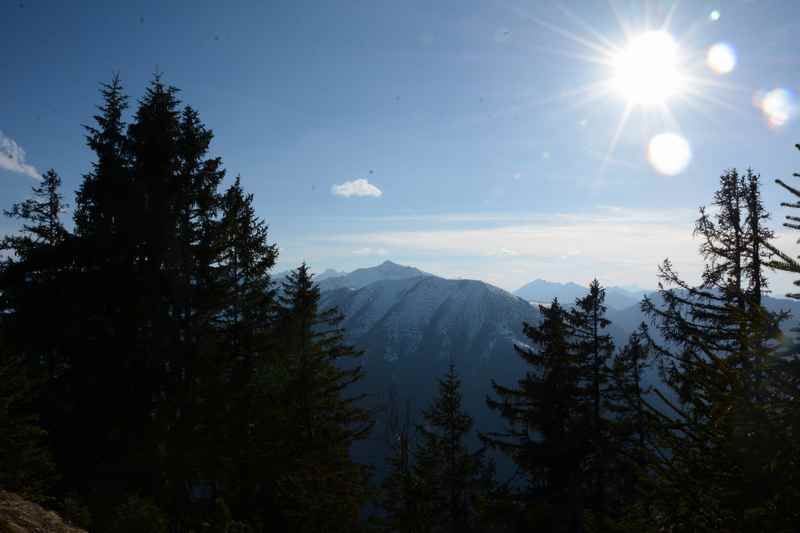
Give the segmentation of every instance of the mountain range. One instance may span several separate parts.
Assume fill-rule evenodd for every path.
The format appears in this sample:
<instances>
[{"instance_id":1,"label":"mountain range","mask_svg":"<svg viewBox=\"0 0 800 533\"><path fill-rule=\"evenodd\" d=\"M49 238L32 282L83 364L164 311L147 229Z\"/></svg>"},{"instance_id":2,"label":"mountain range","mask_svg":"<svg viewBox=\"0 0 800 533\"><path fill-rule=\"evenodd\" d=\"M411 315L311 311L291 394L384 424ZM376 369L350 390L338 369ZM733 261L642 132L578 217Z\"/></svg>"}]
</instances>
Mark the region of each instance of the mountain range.
<instances>
[{"instance_id":1,"label":"mountain range","mask_svg":"<svg viewBox=\"0 0 800 533\"><path fill-rule=\"evenodd\" d=\"M571 305L576 299L585 296L589 288L573 282L563 283L551 282L541 279L537 279L516 290L514 294L533 303L549 304L554 298L558 298L559 302L565 306ZM605 303L609 308L618 309L625 309L640 302L646 291L635 287L612 287L605 287L606 295Z\"/></svg>"},{"instance_id":2,"label":"mountain range","mask_svg":"<svg viewBox=\"0 0 800 533\"><path fill-rule=\"evenodd\" d=\"M360 459L376 466L380 474L388 447L386 440L389 429L384 416L389 398L393 398L418 422L420 409L428 405L436 390L438 380L452 361L461 377L464 407L474 418L477 431L500 430L498 417L487 409L485 400L492 392L492 381L511 387L528 370L514 350L514 345L525 345L527 339L523 333L523 322L536 323L541 315L535 302L550 303L556 296L565 306L587 293L587 288L575 283L553 283L538 279L511 293L482 281L442 278L411 267L387 261L375 267L359 269L349 273L326 272L318 276L322 308L336 307L343 315L347 341L364 352L363 363L365 375L356 392L368 394L370 406L376 413L377 426L369 441L356 451ZM619 348L644 319L638 306L645 291L618 287L605 289L608 307L607 317L613 322L607 330ZM800 316L800 302L764 297L765 306L771 310L789 310L795 318ZM659 381L656 369L652 367L645 380L654 385ZM787 326L798 325L794 317ZM658 293L649 294L658 301Z\"/></svg>"}]
</instances>

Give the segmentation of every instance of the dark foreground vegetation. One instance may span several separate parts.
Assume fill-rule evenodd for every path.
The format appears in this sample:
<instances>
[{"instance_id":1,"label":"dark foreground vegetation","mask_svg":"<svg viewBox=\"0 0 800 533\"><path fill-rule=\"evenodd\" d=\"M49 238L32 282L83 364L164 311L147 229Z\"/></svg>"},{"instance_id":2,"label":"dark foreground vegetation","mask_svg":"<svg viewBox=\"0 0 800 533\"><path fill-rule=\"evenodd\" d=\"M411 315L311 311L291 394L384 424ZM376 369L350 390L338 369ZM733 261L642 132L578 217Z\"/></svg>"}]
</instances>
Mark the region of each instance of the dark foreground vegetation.
<instances>
[{"instance_id":1,"label":"dark foreground vegetation","mask_svg":"<svg viewBox=\"0 0 800 533\"><path fill-rule=\"evenodd\" d=\"M584 298L540 307L542 322L524 325L527 342L516 348L529 370L514 383L496 383L488 403L507 429L483 434L462 407L460 381L456 367L440 378L437 397L416 422L394 414L388 476L380 480L350 456L352 445L369 434L375 415L352 389L362 376L358 351L345 343L338 312L319 307L319 290L304 264L277 286L269 277L279 251L238 179L224 189L222 160L208 156L212 135L191 107L182 107L176 90L155 78L131 113L118 79L103 87L102 103L86 138L95 158L76 195L71 230L60 219L65 206L55 171L46 172L27 200L6 212L22 222L22 231L1 241L7 256L0 267L0 486L57 510L73 525L98 532L522 531L583 532L796 531L800 522L800 400L800 363L794 337L780 328L786 317L762 307L770 267L800 274L799 262L774 247L757 173L726 170L708 211L702 210L694 228L706 267L698 286L682 280L669 260L661 265L659 298L642 302L648 320L619 348L607 333L603 288L595 281ZM498 476L493 462L503 456L514 464L514 476ZM641 378L648 367L660 369L661 383L647 385ZM778 180L793 200L783 205L800 208L800 191ZM785 227L800 230L800 218L789 216ZM478 430L481 447L469 445Z\"/></svg>"}]
</instances>

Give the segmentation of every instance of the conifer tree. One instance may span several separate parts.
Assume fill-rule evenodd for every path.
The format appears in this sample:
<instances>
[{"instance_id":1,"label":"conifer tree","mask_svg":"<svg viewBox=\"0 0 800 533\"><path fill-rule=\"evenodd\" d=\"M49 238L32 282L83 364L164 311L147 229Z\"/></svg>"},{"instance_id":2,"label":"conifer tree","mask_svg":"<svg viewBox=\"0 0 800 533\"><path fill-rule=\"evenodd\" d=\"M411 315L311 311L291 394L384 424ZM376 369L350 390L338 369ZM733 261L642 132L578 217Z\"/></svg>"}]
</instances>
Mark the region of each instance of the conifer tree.
<instances>
[{"instance_id":1,"label":"conifer tree","mask_svg":"<svg viewBox=\"0 0 800 533\"><path fill-rule=\"evenodd\" d=\"M634 509L647 515L646 503L641 498L642 489L640 481L648 475L648 465L652 462L650 448L649 427L651 423L651 414L645 405L645 398L650 395L650 386L644 383L645 373L652 364L649 345L646 341L647 329L643 324L639 330L631 334L627 342L615 355L611 369L611 390L606 404L609 414L610 430L609 441L615 452L610 465L610 475L613 479L610 485L609 506L617 517L627 514L632 516Z\"/></svg>"},{"instance_id":2,"label":"conifer tree","mask_svg":"<svg viewBox=\"0 0 800 533\"><path fill-rule=\"evenodd\" d=\"M85 175L76 195L76 207L74 215L76 234L85 237L92 237L92 244L108 255L112 252L110 248L121 243L114 241L128 231L128 226L137 222L131 218L133 214L128 212L128 201L131 193L127 146L126 126L123 115L128 106L128 97L124 94L121 79L115 74L110 83L102 84L101 94L104 103L98 108L100 113L94 116L96 126L84 126L87 132L87 144L97 158L92 164L92 172Z\"/></svg>"},{"instance_id":3,"label":"conifer tree","mask_svg":"<svg viewBox=\"0 0 800 533\"><path fill-rule=\"evenodd\" d=\"M651 448L660 458L653 463L654 489L648 494L660 524L689 530L753 530L778 517L774 510L786 481L774 473L774 455L782 455L780 442L786 434L775 423L774 388L762 377L781 359L775 349L783 315L767 312L759 303L764 286L763 267L772 232L762 227L766 215L758 200L758 180L750 170L744 180L733 170L721 176L720 189L713 199L717 213L711 218L703 209L695 231L702 238L701 253L707 263L699 286L694 287L680 279L666 260L661 269L660 296L664 303L661 307L646 298L643 309L658 328L664 342L653 343L672 394L654 390L663 408L644 402L659 424L653 427Z\"/></svg>"},{"instance_id":4,"label":"conifer tree","mask_svg":"<svg viewBox=\"0 0 800 533\"><path fill-rule=\"evenodd\" d=\"M782 271L800 275L800 261L770 243L763 243L776 257L771 260L769 265L774 268ZM795 186L790 185L781 179L776 179L775 182L791 195L791 201L781 203L781 207L786 207L792 209L800 209L800 190ZM783 227L796 231L800 231L800 216L790 214L785 216ZM786 295L789 298L800 300L800 292L793 292ZM793 283L795 287L800 287L800 279L796 279ZM793 177L800 178L800 173L794 173ZM800 151L800 144L796 144L795 147Z\"/></svg>"},{"instance_id":5,"label":"conifer tree","mask_svg":"<svg viewBox=\"0 0 800 533\"><path fill-rule=\"evenodd\" d=\"M568 313L568 319L571 326L573 339L578 355L589 372L590 399L592 406L591 436L592 444L592 456L587 459L591 465L587 474L590 478L591 507L598 517L604 517L606 512L605 496L608 489L606 475L614 454L610 432L610 428L605 411L610 396L609 377L609 362L614 350L614 344L609 333L603 333L611 323L606 317L605 291L596 279L590 283L589 292L585 297L577 299L575 305Z\"/></svg>"},{"instance_id":6,"label":"conifer tree","mask_svg":"<svg viewBox=\"0 0 800 533\"><path fill-rule=\"evenodd\" d=\"M223 289L222 295L223 308L214 318L220 333L221 348L227 355L226 367L221 372L230 377L216 401L224 406L221 423L230 439L219 447L219 453L238 465L233 484L237 499L229 498L234 507L245 506L239 512L256 513L258 504L250 498L260 480L252 474L248 458L254 452L251 448L251 425L261 419L255 400L253 381L257 368L265 365L264 360L273 357L274 345L272 332L276 303L270 273L278 254L277 247L268 242L268 229L264 221L256 216L253 204L253 195L245 193L238 177L220 198L220 211L218 249L218 264L214 271L218 286Z\"/></svg>"},{"instance_id":7,"label":"conifer tree","mask_svg":"<svg viewBox=\"0 0 800 533\"><path fill-rule=\"evenodd\" d=\"M259 422L264 440L262 461L278 471L273 473L272 503L279 511L291 531L348 531L355 527L365 497L366 469L351 460L350 451L353 443L366 437L372 426L369 413L358 404L363 397L350 395L350 387L361 379L362 371L356 360L361 354L343 342L343 331L338 327L343 317L334 309L320 310L320 293L307 266L303 263L283 282L276 319L277 361L266 361L261 370L262 382L268 396L262 410L272 416Z\"/></svg>"},{"instance_id":8,"label":"conifer tree","mask_svg":"<svg viewBox=\"0 0 800 533\"><path fill-rule=\"evenodd\" d=\"M424 501L430 510L428 514L429 524L433 531L460 532L470 531L477 520L477 502L482 492L491 489L483 484L486 469L482 450L470 453L465 442L473 425L472 417L463 411L460 380L452 362L444 379L440 379L438 395L422 413L424 424L417 427L420 442L415 452L415 472L423 487Z\"/></svg>"},{"instance_id":9,"label":"conifer tree","mask_svg":"<svg viewBox=\"0 0 800 533\"><path fill-rule=\"evenodd\" d=\"M487 433L480 435L486 444L509 456L527 478L528 486L521 496L523 512L529 516L529 527L549 528L553 531L584 532L584 494L586 459L591 451L594 406L591 400L591 369L574 345L573 334L567 313L555 299L550 306L540 306L543 321L537 326L524 323L524 331L533 347L515 346L517 353L531 368L514 388L492 383L497 399L487 398L487 405L507 421L506 432Z\"/></svg>"},{"instance_id":10,"label":"conifer tree","mask_svg":"<svg viewBox=\"0 0 800 533\"><path fill-rule=\"evenodd\" d=\"M47 403L41 398L55 395L53 381L65 372L66 362L59 348L63 341L64 315L70 310L62 280L67 266L64 260L64 251L70 235L59 219L65 208L60 191L61 179L52 168L44 174L40 182L32 188L32 197L11 207L5 214L22 222L19 234L3 238L0 248L12 253L0 266L0 486L38 501L48 500L52 486L57 477L48 433L42 426L42 412Z\"/></svg>"},{"instance_id":11,"label":"conifer tree","mask_svg":"<svg viewBox=\"0 0 800 533\"><path fill-rule=\"evenodd\" d=\"M70 292L64 281L70 270L67 251L72 237L62 224L60 217L65 208L60 191L61 179L53 169L42 175L41 181L32 188L32 197L11 207L5 215L22 221L19 233L3 238L0 248L12 253L0 266L0 335L4 341L3 350L9 359L0 358L0 364L10 363L3 370L6 378L17 380L20 390L14 401L25 398L32 420L41 420L44 402L38 400L41 393L54 394L53 381L66 371L68 363L61 349L68 328L64 317L71 311ZM31 454L37 454L39 448L31 442ZM48 461L43 460L43 466L52 466ZM14 371L23 375L13 376Z\"/></svg>"},{"instance_id":12,"label":"conifer tree","mask_svg":"<svg viewBox=\"0 0 800 533\"><path fill-rule=\"evenodd\" d=\"M7 217L18 219L22 221L21 235L8 236L3 239L1 249L12 251L20 261L29 260L36 251L56 247L67 238L68 233L60 220L61 215L67 207L63 202L60 191L61 177L51 168L43 175L40 183L32 188L33 197L12 206L10 210L3 211Z\"/></svg>"},{"instance_id":13,"label":"conifer tree","mask_svg":"<svg viewBox=\"0 0 800 533\"><path fill-rule=\"evenodd\" d=\"M646 326L631 334L626 345L620 350L614 359L612 371L613 387L613 394L610 406L619 418L630 444L639 450L631 455L636 458L640 458L646 445L647 439L647 412L643 400L650 390L643 382L644 374L651 364L649 348L645 341L647 333Z\"/></svg>"}]
</instances>

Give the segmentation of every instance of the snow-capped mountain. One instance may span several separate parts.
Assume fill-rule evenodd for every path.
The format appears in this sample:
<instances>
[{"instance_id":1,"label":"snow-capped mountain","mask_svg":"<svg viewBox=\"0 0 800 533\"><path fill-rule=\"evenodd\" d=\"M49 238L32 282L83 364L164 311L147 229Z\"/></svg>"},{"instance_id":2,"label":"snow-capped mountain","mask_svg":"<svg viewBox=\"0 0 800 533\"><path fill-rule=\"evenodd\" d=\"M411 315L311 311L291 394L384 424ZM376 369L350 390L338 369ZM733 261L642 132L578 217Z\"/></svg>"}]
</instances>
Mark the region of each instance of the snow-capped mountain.
<instances>
[{"instance_id":1,"label":"snow-capped mountain","mask_svg":"<svg viewBox=\"0 0 800 533\"><path fill-rule=\"evenodd\" d=\"M385 404L390 389L395 390L401 407L409 406L415 422L419 422L418 411L428 405L437 387L437 382L452 360L462 380L464 406L475 418L476 428L482 431L498 429L499 419L486 408L485 399L491 392L491 379L511 386L525 373L524 365L513 349L514 343L524 342L523 321L536 322L539 316L538 311L527 302L491 285L479 281L443 279L429 274L403 279L388 279L375 282L356 290L345 288L322 292L322 308L337 307L345 317L343 325L349 342L364 351L363 365L365 377L358 390L369 394L371 406L380 410ZM387 430L379 413L378 423L370 442L362 448L360 455L372 464L382 465L386 447L382 440Z\"/></svg>"},{"instance_id":2,"label":"snow-capped mountain","mask_svg":"<svg viewBox=\"0 0 800 533\"><path fill-rule=\"evenodd\" d=\"M471 280L451 280L428 275L423 275L404 279L387 279L375 282L357 290L339 289L322 293L323 307L336 305L346 318L344 327L350 337L366 350L380 354L381 359L392 362L411 357L423 356L428 359L448 361L450 357L459 360L474 354L477 361L488 360L499 337L520 340L522 322L535 320L537 312L529 303L489 284Z\"/></svg>"}]
</instances>

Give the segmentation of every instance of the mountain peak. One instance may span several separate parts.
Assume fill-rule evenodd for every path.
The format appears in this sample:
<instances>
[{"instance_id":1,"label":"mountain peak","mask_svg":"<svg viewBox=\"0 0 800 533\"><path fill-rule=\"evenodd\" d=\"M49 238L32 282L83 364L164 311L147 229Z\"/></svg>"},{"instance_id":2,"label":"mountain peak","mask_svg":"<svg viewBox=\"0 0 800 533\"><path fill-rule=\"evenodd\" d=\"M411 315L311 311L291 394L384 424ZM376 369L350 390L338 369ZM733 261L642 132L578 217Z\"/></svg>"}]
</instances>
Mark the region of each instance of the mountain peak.
<instances>
[{"instance_id":1,"label":"mountain peak","mask_svg":"<svg viewBox=\"0 0 800 533\"><path fill-rule=\"evenodd\" d=\"M387 260L382 263L373 267L357 269L352 272L329 278L320 283L321 290L330 290L340 288L358 289L376 281L399 279L404 279L431 275L410 266L400 265L389 260Z\"/></svg>"},{"instance_id":2,"label":"mountain peak","mask_svg":"<svg viewBox=\"0 0 800 533\"><path fill-rule=\"evenodd\" d=\"M568 282L564 283L547 281L542 279L537 279L516 290L513 294L531 302L548 303L557 298L562 305L572 305L576 299L585 296L588 291L588 287L574 282ZM632 305L636 305L644 292L634 292L618 287L606 287L606 305L612 308L623 309Z\"/></svg>"}]
</instances>

